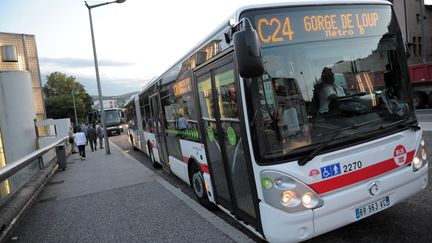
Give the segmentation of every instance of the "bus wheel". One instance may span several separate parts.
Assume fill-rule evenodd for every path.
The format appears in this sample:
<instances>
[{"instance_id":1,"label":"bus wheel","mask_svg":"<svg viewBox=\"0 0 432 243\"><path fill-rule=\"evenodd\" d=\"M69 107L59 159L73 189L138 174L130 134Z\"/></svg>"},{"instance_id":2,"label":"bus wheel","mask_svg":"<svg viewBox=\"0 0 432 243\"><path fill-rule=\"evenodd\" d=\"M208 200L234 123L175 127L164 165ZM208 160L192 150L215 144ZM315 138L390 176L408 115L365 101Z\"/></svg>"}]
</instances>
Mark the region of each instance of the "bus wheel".
<instances>
[{"instance_id":1,"label":"bus wheel","mask_svg":"<svg viewBox=\"0 0 432 243\"><path fill-rule=\"evenodd\" d=\"M156 162L153 152L152 148L150 144L150 143L148 144L149 156L152 163L152 166L155 168L159 168L161 167L159 163L157 162Z\"/></svg>"},{"instance_id":2,"label":"bus wheel","mask_svg":"<svg viewBox=\"0 0 432 243\"><path fill-rule=\"evenodd\" d=\"M134 137L130 136L130 140L132 147L133 150L136 151L138 150L137 146L136 148L133 142L133 138Z\"/></svg>"},{"instance_id":3,"label":"bus wheel","mask_svg":"<svg viewBox=\"0 0 432 243\"><path fill-rule=\"evenodd\" d=\"M432 108L432 92L430 93L429 94L427 98L429 107L430 108Z\"/></svg>"},{"instance_id":4,"label":"bus wheel","mask_svg":"<svg viewBox=\"0 0 432 243\"><path fill-rule=\"evenodd\" d=\"M426 99L426 95L422 92L417 91L413 93L413 100L414 106L416 109L423 108L425 104Z\"/></svg>"},{"instance_id":5,"label":"bus wheel","mask_svg":"<svg viewBox=\"0 0 432 243\"><path fill-rule=\"evenodd\" d=\"M209 201L206 188L205 189L205 184L202 172L201 172L195 162L190 162L194 164L190 174L190 179L191 185L196 196L200 204L208 209L213 210L217 209L216 205Z\"/></svg>"}]
</instances>

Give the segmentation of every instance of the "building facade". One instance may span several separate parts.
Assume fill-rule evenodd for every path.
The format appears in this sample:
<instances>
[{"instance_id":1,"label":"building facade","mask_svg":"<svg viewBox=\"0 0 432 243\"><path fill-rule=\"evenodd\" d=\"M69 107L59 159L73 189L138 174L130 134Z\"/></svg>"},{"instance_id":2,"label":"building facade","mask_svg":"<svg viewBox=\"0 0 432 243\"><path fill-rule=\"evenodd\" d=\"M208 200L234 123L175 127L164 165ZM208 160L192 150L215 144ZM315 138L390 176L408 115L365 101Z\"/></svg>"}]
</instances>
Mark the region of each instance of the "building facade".
<instances>
[{"instance_id":1,"label":"building facade","mask_svg":"<svg viewBox=\"0 0 432 243\"><path fill-rule=\"evenodd\" d=\"M394 7L402 32L403 37L410 54L408 61L409 64L413 64L427 62L432 62L432 1L428 0L392 0Z\"/></svg>"}]
</instances>

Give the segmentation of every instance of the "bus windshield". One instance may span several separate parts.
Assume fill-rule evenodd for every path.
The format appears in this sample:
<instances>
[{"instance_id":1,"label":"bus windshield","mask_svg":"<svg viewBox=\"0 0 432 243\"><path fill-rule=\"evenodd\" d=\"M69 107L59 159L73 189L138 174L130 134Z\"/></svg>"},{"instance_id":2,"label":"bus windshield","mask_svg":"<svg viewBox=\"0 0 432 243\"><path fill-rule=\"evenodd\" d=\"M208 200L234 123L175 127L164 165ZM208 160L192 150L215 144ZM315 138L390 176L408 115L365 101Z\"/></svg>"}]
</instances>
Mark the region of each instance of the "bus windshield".
<instances>
[{"instance_id":1,"label":"bus windshield","mask_svg":"<svg viewBox=\"0 0 432 243\"><path fill-rule=\"evenodd\" d=\"M352 143L356 140L368 139L392 132L395 127L414 122L415 118L412 104L403 43L397 22L390 6L384 5L347 5L258 10L244 13L244 17L249 18L257 31L260 40L265 68L265 74L258 78L248 79L250 89L247 93L251 112L249 116L255 151L261 162L276 162L285 159L303 157L324 143L330 148L337 148Z\"/></svg>"},{"instance_id":2,"label":"bus windshield","mask_svg":"<svg viewBox=\"0 0 432 243\"><path fill-rule=\"evenodd\" d=\"M118 125L121 123L121 119L120 110L105 110L105 113L106 121L105 121L107 126Z\"/></svg>"}]
</instances>

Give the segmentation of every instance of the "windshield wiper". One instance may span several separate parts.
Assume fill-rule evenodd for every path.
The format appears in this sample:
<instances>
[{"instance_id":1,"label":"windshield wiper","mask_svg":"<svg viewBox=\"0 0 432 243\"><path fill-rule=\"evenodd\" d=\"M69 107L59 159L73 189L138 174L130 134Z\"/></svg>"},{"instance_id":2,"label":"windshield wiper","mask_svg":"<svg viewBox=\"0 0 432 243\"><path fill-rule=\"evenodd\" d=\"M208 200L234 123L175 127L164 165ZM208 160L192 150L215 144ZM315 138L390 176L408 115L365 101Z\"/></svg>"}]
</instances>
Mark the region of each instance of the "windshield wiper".
<instances>
[{"instance_id":1,"label":"windshield wiper","mask_svg":"<svg viewBox=\"0 0 432 243\"><path fill-rule=\"evenodd\" d=\"M325 148L326 148L328 144L334 140L340 133L347 130L354 129L358 128L362 126L376 122L378 120L372 120L367 122L359 123L355 123L350 126L334 131L329 134L333 134L330 138L322 142L317 144L317 148L313 150L310 154L303 158L298 161L298 163L301 167L305 165L310 161L319 153Z\"/></svg>"},{"instance_id":2,"label":"windshield wiper","mask_svg":"<svg viewBox=\"0 0 432 243\"><path fill-rule=\"evenodd\" d=\"M385 129L389 127L397 126L403 128L409 128L414 131L417 131L421 129L417 122L409 122L409 118L405 118L407 119L400 120L389 124L382 125L381 124L380 129Z\"/></svg>"}]
</instances>

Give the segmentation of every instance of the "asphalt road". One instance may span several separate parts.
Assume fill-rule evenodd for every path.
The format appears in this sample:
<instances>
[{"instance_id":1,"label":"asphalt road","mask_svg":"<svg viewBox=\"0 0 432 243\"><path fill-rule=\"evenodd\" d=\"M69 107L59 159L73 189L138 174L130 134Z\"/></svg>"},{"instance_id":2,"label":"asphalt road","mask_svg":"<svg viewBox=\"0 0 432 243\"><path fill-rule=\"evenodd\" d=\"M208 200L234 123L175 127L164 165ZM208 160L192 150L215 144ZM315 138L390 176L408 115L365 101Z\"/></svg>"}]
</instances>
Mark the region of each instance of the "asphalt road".
<instances>
[{"instance_id":1,"label":"asphalt road","mask_svg":"<svg viewBox=\"0 0 432 243\"><path fill-rule=\"evenodd\" d=\"M432 122L432 109L420 109L416 110L416 116L419 122Z\"/></svg>"},{"instance_id":2,"label":"asphalt road","mask_svg":"<svg viewBox=\"0 0 432 243\"><path fill-rule=\"evenodd\" d=\"M374 215L368 217L362 220L317 237L306 242L370 242L432 242L432 186L428 186L426 189L412 198ZM160 176L176 187L180 188L186 194L195 200L195 197L191 188L173 175L171 175L160 169L154 169L146 155L140 151L133 151L125 135L110 137L110 140L120 147L133 157L155 172ZM250 237L258 242L263 242L259 238L221 211L217 210L215 214ZM428 150L427 150L429 161L431 160L432 150L432 132L424 132L424 137ZM432 170L432 165L429 168L429 178L431 178ZM427 110L422 110L422 113L428 114ZM432 122L432 118L427 120Z\"/></svg>"}]
</instances>

